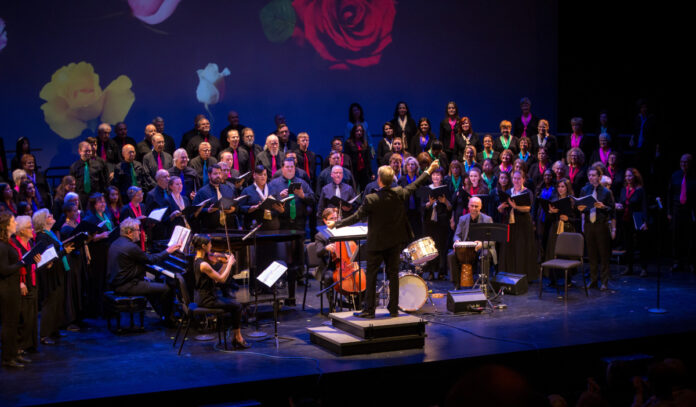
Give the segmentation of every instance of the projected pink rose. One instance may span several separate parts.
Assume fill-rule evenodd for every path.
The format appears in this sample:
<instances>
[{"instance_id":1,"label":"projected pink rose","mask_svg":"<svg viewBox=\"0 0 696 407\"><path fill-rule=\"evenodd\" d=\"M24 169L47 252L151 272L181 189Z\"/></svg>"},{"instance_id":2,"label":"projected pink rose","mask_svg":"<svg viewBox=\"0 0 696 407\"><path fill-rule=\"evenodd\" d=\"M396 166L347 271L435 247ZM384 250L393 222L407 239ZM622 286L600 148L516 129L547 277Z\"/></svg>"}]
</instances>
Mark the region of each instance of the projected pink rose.
<instances>
[{"instance_id":1,"label":"projected pink rose","mask_svg":"<svg viewBox=\"0 0 696 407\"><path fill-rule=\"evenodd\" d=\"M128 0L128 3L135 17L148 24L153 25L161 23L172 15L176 8L180 0Z\"/></svg>"},{"instance_id":2,"label":"projected pink rose","mask_svg":"<svg viewBox=\"0 0 696 407\"><path fill-rule=\"evenodd\" d=\"M334 63L330 69L348 69L350 65L362 67L370 66L379 63L383 50L392 40L391 34L395 16L395 1L391 0L294 0L293 5L299 21L294 34L298 40L307 40L323 58Z\"/></svg>"},{"instance_id":3,"label":"projected pink rose","mask_svg":"<svg viewBox=\"0 0 696 407\"><path fill-rule=\"evenodd\" d=\"M7 44L7 34L5 30L5 24L4 20L0 17L0 50L4 49Z\"/></svg>"}]
</instances>

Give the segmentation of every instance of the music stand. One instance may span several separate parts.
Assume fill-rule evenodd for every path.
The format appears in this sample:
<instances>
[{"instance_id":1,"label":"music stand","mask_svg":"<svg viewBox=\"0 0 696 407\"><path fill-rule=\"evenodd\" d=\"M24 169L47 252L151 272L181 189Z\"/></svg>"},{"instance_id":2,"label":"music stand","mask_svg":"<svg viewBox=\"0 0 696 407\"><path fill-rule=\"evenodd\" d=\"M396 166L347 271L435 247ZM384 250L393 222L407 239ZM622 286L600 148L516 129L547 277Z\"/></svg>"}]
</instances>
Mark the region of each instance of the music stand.
<instances>
[{"instance_id":1,"label":"music stand","mask_svg":"<svg viewBox=\"0 0 696 407\"><path fill-rule=\"evenodd\" d=\"M258 280L269 288L273 288L273 298L274 320L274 334L273 339L275 340L276 348L277 350L279 347L279 340L285 340L289 341L295 339L288 337L282 337L278 335L278 315L279 303L277 297L277 293L278 289L276 284L278 280L288 269L287 265L283 262L278 261L274 261L256 278ZM267 340L272 338L268 337L261 340Z\"/></svg>"},{"instance_id":2,"label":"music stand","mask_svg":"<svg viewBox=\"0 0 696 407\"><path fill-rule=\"evenodd\" d=\"M470 223L469 227L468 238L469 241L480 241L484 243L489 242L498 242L502 243L507 241L508 235L508 228L506 224L490 223ZM489 249L486 255L481 257L479 279L479 284L490 306L492 307L491 300L496 298L502 294L502 290L491 297L491 294L495 292L490 282L490 264L489 262L491 254ZM506 304L499 304L497 308L505 308Z\"/></svg>"},{"instance_id":3,"label":"music stand","mask_svg":"<svg viewBox=\"0 0 696 407\"><path fill-rule=\"evenodd\" d=\"M257 233L263 224L261 222L249 232L249 233L242 237L242 241L245 241L253 236L254 262L251 261L251 256L249 256L249 285L248 289L251 290L251 276L256 276L257 262ZM252 332L246 335L252 338L262 338L268 335L266 333L259 330L258 315L258 291L256 288L256 281L254 281L254 321L255 331Z\"/></svg>"}]
</instances>

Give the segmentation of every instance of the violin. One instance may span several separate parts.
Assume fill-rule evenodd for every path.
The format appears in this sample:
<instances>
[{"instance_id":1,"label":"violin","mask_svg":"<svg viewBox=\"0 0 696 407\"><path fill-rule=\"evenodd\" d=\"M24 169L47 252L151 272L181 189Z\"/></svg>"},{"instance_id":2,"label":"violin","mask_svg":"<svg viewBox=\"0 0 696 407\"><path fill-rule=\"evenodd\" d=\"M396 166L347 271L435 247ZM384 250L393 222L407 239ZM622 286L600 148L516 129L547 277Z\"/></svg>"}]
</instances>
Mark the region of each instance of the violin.
<instances>
[{"instance_id":1,"label":"violin","mask_svg":"<svg viewBox=\"0 0 696 407\"><path fill-rule=\"evenodd\" d=\"M213 261L217 261L224 264L228 262L227 258L228 254L217 252L209 252L208 255L209 260ZM233 260L233 257L230 257L230 260ZM233 256L230 253L229 256Z\"/></svg>"},{"instance_id":2,"label":"violin","mask_svg":"<svg viewBox=\"0 0 696 407\"><path fill-rule=\"evenodd\" d=\"M350 260L358 247L354 241L345 241L341 242L336 242L336 249L332 254L332 258L335 263L335 270L332 277L334 282L342 282L335 285L334 289L341 294L346 295L358 294L366 290L366 274L364 270L360 268L359 264Z\"/></svg>"}]
</instances>

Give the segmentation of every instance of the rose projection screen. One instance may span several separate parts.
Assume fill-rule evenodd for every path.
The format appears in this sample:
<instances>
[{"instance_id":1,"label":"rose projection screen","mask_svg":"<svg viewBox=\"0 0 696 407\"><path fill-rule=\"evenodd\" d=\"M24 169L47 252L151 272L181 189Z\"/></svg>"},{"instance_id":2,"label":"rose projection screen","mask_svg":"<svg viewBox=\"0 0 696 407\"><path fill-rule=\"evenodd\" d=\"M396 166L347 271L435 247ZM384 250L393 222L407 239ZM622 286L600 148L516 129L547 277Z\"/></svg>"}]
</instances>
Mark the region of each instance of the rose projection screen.
<instances>
[{"instance_id":1,"label":"rose projection screen","mask_svg":"<svg viewBox=\"0 0 696 407\"><path fill-rule=\"evenodd\" d=\"M94 133L100 121L127 123L130 136L142 140L144 126L156 116L165 118L165 131L179 141L182 133L192 128L195 114L204 113L211 119L213 135L227 125L227 111L237 110L242 124L254 128L258 144L274 127L274 115L283 113L292 132L308 131L311 149L326 155L330 137L343 134L351 102L362 104L374 144L384 122L392 118L396 101L405 100L415 118L427 116L436 128L450 99L458 103L461 114L469 116L476 131L495 131L500 120L513 118L519 112L518 101L523 95L532 98L534 114L551 119L553 129L556 110L556 3L551 0L527 0L499 4L482 1L292 0L221 1L217 0L107 0L43 1L30 0L0 4L0 72L2 135L7 149L13 149L17 136L29 136L41 167L67 165L77 158L77 142Z\"/></svg>"}]
</instances>

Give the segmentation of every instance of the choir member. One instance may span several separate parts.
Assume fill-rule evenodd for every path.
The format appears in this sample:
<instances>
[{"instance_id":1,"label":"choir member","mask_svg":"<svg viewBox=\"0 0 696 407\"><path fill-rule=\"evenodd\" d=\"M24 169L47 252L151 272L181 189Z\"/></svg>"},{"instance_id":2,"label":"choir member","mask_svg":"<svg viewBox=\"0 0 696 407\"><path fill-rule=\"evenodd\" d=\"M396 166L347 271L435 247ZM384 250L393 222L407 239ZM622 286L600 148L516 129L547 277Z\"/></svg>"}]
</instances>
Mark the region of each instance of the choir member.
<instances>
[{"instance_id":1,"label":"choir member","mask_svg":"<svg viewBox=\"0 0 696 407\"><path fill-rule=\"evenodd\" d=\"M487 186L489 191L493 191L497 183L497 180L495 172L495 166L494 162L490 159L485 159L482 163L482 172L481 177ZM489 213L486 207L483 207L484 212Z\"/></svg>"},{"instance_id":2,"label":"choir member","mask_svg":"<svg viewBox=\"0 0 696 407\"><path fill-rule=\"evenodd\" d=\"M244 215L244 228L249 229L253 228L254 224L264 224L260 229L267 230L275 230L280 229L280 222L277 214L284 212L285 208L282 204L276 203L272 204L272 209L260 209L261 203L268 197L270 192L267 182L267 172L263 166L259 165L253 170L253 178L254 182L242 191L242 195L246 196L240 206L240 210Z\"/></svg>"},{"instance_id":3,"label":"choir member","mask_svg":"<svg viewBox=\"0 0 696 407\"><path fill-rule=\"evenodd\" d=\"M519 140L518 143L519 147L519 151L517 155L517 159L523 160L528 166L534 163L534 159L533 155L530 151L530 140L526 137Z\"/></svg>"},{"instance_id":4,"label":"choir member","mask_svg":"<svg viewBox=\"0 0 696 407\"><path fill-rule=\"evenodd\" d=\"M390 162L392 155L401 155L402 161L406 158L411 156L409 152L405 150L402 138L399 136L395 136L392 141L391 150L386 153L384 157L384 164L382 165L386 165Z\"/></svg>"},{"instance_id":5,"label":"choir member","mask_svg":"<svg viewBox=\"0 0 696 407\"><path fill-rule=\"evenodd\" d=\"M259 154L258 159L259 164L263 165L267 170L269 179L273 178L278 170L280 170L283 165L284 154L279 150L279 141L277 135L271 134L266 139L266 148Z\"/></svg>"},{"instance_id":6,"label":"choir member","mask_svg":"<svg viewBox=\"0 0 696 407\"><path fill-rule=\"evenodd\" d=\"M432 133L429 118L423 117L418 120L418 130L411 140L409 140L409 152L416 158L421 152L429 151L433 143L436 139L436 136Z\"/></svg>"},{"instance_id":7,"label":"choir member","mask_svg":"<svg viewBox=\"0 0 696 407\"><path fill-rule=\"evenodd\" d=\"M25 355L27 351L37 352L39 343L38 328L38 285L36 264L24 265L20 271L19 281L19 285L21 297L19 312L20 316L18 328L18 346L20 355ZM18 216L16 219L16 233L9 243L16 251L20 259L23 256L33 248L35 244L33 237L34 233L31 218L27 216Z\"/></svg>"},{"instance_id":8,"label":"choir member","mask_svg":"<svg viewBox=\"0 0 696 407\"><path fill-rule=\"evenodd\" d=\"M445 177L444 184L448 186L449 195L453 206L453 215L450 222L450 226L453 231L455 229L458 214L460 209L465 205L463 192L465 188L465 175L462 164L457 160L453 160L449 165L449 174Z\"/></svg>"},{"instance_id":9,"label":"choir member","mask_svg":"<svg viewBox=\"0 0 696 407\"><path fill-rule=\"evenodd\" d=\"M135 160L136 155L135 148L131 145L125 145L122 149L122 156L123 160L114 168L114 174L113 185L117 186L125 200L127 194L127 190L132 186L137 186L146 191L148 191L154 186L154 182L148 170L139 162Z\"/></svg>"},{"instance_id":10,"label":"choir member","mask_svg":"<svg viewBox=\"0 0 696 407\"><path fill-rule=\"evenodd\" d=\"M26 173L23 169L17 169L12 172L12 177L14 185L14 190L16 193L19 192L20 185L24 182L28 180Z\"/></svg>"},{"instance_id":11,"label":"choir member","mask_svg":"<svg viewBox=\"0 0 696 407\"><path fill-rule=\"evenodd\" d=\"M523 97L520 101L520 105L521 115L514 120L514 130L513 134L519 139L526 138L530 140L537 136L538 123L541 121L531 113L531 100L527 97Z\"/></svg>"},{"instance_id":12,"label":"choir member","mask_svg":"<svg viewBox=\"0 0 696 407\"><path fill-rule=\"evenodd\" d=\"M184 188L182 192L184 194L191 199L195 199L194 198L198 189L201 185L201 179L195 170L187 166L189 161L188 154L185 149L180 148L175 151L173 156L174 162L174 166L168 170L170 176L178 176L182 181Z\"/></svg>"},{"instance_id":13,"label":"choir member","mask_svg":"<svg viewBox=\"0 0 696 407\"><path fill-rule=\"evenodd\" d=\"M298 164L297 155L295 151L288 151L286 154L284 159L292 159L295 164L295 172L296 176L304 181L309 185L310 184L310 180L306 172L301 168L299 168ZM282 175L282 171L277 172L273 178L277 178Z\"/></svg>"},{"instance_id":14,"label":"choir member","mask_svg":"<svg viewBox=\"0 0 696 407\"><path fill-rule=\"evenodd\" d=\"M263 150L261 146L255 143L255 136L254 131L249 127L247 127L242 130L241 135L242 139L242 143L241 147L247 151L248 157L248 169L251 171L256 167L257 163L257 158Z\"/></svg>"},{"instance_id":15,"label":"choir member","mask_svg":"<svg viewBox=\"0 0 696 407\"><path fill-rule=\"evenodd\" d=\"M15 194L12 188L9 184L5 183L0 183L0 191L2 195L0 198L0 212L5 211L12 213L13 215L17 215L17 205L15 202Z\"/></svg>"},{"instance_id":16,"label":"choir member","mask_svg":"<svg viewBox=\"0 0 696 407\"><path fill-rule=\"evenodd\" d=\"M423 195L428 194L427 201L424 201L423 210L423 223L424 235L432 238L439 253L446 254L448 244L450 219L453 207L450 201L451 199L448 193L434 197L425 192ZM428 266L430 273L430 280L434 279L437 271L437 279L447 279L447 259L445 255L438 256L438 260L431 262ZM443 185L443 173L442 169L438 168L431 173L432 187L439 187Z\"/></svg>"},{"instance_id":17,"label":"choir member","mask_svg":"<svg viewBox=\"0 0 696 407\"><path fill-rule=\"evenodd\" d=\"M481 163L487 159L492 161L493 165L496 166L499 162L499 155L501 154L493 149L494 143L493 135L488 134L483 135L482 143L483 149L478 153L476 161Z\"/></svg>"},{"instance_id":18,"label":"choir member","mask_svg":"<svg viewBox=\"0 0 696 407\"><path fill-rule=\"evenodd\" d=\"M198 126L199 120L205 118L205 115L201 114L197 114L194 119L194 127L183 134L181 138L180 148L186 149L189 142L192 138L198 134ZM174 155L174 153L171 154Z\"/></svg>"},{"instance_id":19,"label":"choir member","mask_svg":"<svg viewBox=\"0 0 696 407\"><path fill-rule=\"evenodd\" d=\"M87 296L88 302L87 315L93 317L101 316L102 310L102 296L106 288L107 253L109 245L108 238L111 231L118 227L110 212L106 210L106 202L103 194L99 193L95 193L90 196L88 203L88 213L82 221L89 222L97 226L101 224L101 232L94 235L88 245L91 261L88 268L87 279Z\"/></svg>"},{"instance_id":20,"label":"choir member","mask_svg":"<svg viewBox=\"0 0 696 407\"><path fill-rule=\"evenodd\" d=\"M165 151L165 139L162 134L157 133L152 136L153 149L144 155L142 162L143 166L147 169L151 177L154 179L158 170L166 170L172 167L173 163L173 158L169 152Z\"/></svg>"},{"instance_id":21,"label":"choir member","mask_svg":"<svg viewBox=\"0 0 696 407\"><path fill-rule=\"evenodd\" d=\"M550 204L548 210L548 217L550 221L548 232L548 237L546 243L545 260L550 260L555 258L555 248L557 237L560 233L567 232L577 232L576 227L580 213L574 207L574 202L571 198L571 211L562 214L554 205ZM550 201L554 201L570 197L574 197L574 193L571 182L567 178L563 178L555 182L555 191Z\"/></svg>"},{"instance_id":22,"label":"choir member","mask_svg":"<svg viewBox=\"0 0 696 407\"><path fill-rule=\"evenodd\" d=\"M23 181L20 185L19 191L17 195L17 202L25 202L31 207L33 212L35 212L39 209L44 207L39 200L36 189L36 187L32 181L26 180L28 181Z\"/></svg>"},{"instance_id":23,"label":"choir member","mask_svg":"<svg viewBox=\"0 0 696 407\"><path fill-rule=\"evenodd\" d=\"M222 179L222 168L217 164L213 164L208 170L209 183L201 188L196 195L193 201L193 205L198 205L204 201L210 199L198 217L203 230L213 232L220 228L229 227L236 227L237 221L235 213L237 210L237 206L233 205L226 209L215 207L215 203L223 198L235 198L236 194L235 189L224 183Z\"/></svg>"},{"instance_id":24,"label":"choir member","mask_svg":"<svg viewBox=\"0 0 696 407\"><path fill-rule=\"evenodd\" d=\"M489 212L496 223L508 223L508 219L509 211L500 211L496 209L501 206L500 205L506 202L501 195L500 192L505 192L510 189L511 185L510 175L506 172L502 172L497 177L497 183L491 194L491 202L489 206Z\"/></svg>"},{"instance_id":25,"label":"choir member","mask_svg":"<svg viewBox=\"0 0 696 407\"><path fill-rule=\"evenodd\" d=\"M113 167L120 162L120 154L121 150L116 141L110 138L110 136L112 129L108 123L101 123L98 127L98 134L96 138L96 148L93 154L101 159L105 164L109 166L109 172L113 171Z\"/></svg>"},{"instance_id":26,"label":"choir member","mask_svg":"<svg viewBox=\"0 0 696 407\"><path fill-rule=\"evenodd\" d=\"M528 166L529 170L529 178L532 182L535 187L541 185L544 180L544 174L547 170L551 170L551 162L549 158L548 147L543 146L538 149L537 154L537 160Z\"/></svg>"},{"instance_id":27,"label":"choir member","mask_svg":"<svg viewBox=\"0 0 696 407\"><path fill-rule=\"evenodd\" d=\"M138 143L132 137L128 136L128 130L127 125L123 122L118 122L115 126L115 131L116 135L112 138L116 143L118 147L118 151L126 145L130 145L134 146Z\"/></svg>"},{"instance_id":28,"label":"choir member","mask_svg":"<svg viewBox=\"0 0 696 407\"><path fill-rule=\"evenodd\" d=\"M82 247L77 247L70 253L66 255L69 267L65 277L66 296L65 303L65 324L67 324L67 330L74 332L80 330L79 326L84 312L83 295L83 275L85 274L86 258L84 243ZM79 209L77 203L68 203L63 208L65 220L60 229L60 235L62 240L66 240L79 224Z\"/></svg>"},{"instance_id":29,"label":"choir member","mask_svg":"<svg viewBox=\"0 0 696 407\"><path fill-rule=\"evenodd\" d=\"M570 122L572 130L572 133L566 140L565 150L568 151L574 148L580 149L583 153L585 157L590 157L595 147L593 141L583 133L583 119L579 117L573 117Z\"/></svg>"},{"instance_id":30,"label":"choir member","mask_svg":"<svg viewBox=\"0 0 696 407\"><path fill-rule=\"evenodd\" d=\"M674 248L674 254L675 262L672 269L694 269L694 252L693 243L694 211L696 207L696 178L692 166L692 154L685 154L681 156L679 164L680 169L673 173L671 177L667 197L667 203L668 219L672 224Z\"/></svg>"},{"instance_id":31,"label":"choir member","mask_svg":"<svg viewBox=\"0 0 696 407\"><path fill-rule=\"evenodd\" d=\"M121 211L119 219L134 218L142 223L143 219L147 218L147 215L142 204L144 197L142 189L136 186L132 186L127 189L128 204L124 205ZM139 242L142 250L145 251L147 242L145 227L140 227L140 237Z\"/></svg>"},{"instance_id":32,"label":"choir member","mask_svg":"<svg viewBox=\"0 0 696 407\"><path fill-rule=\"evenodd\" d=\"M221 161L223 152L229 152L231 155L231 169L236 170L239 174L249 171L249 154L246 149L245 149L240 146L241 142L239 131L235 129L231 129L226 133L225 138L227 146L220 154L220 159Z\"/></svg>"},{"instance_id":33,"label":"choir member","mask_svg":"<svg viewBox=\"0 0 696 407\"><path fill-rule=\"evenodd\" d=\"M504 246L501 268L506 272L510 273L526 275L530 282L538 273L535 243L531 214L531 205L518 206L513 199L508 198L507 201L501 203L498 207L498 212L508 212L509 240ZM533 204L533 193L524 186L524 174L519 171L514 171L512 175L512 188L506 192L512 197L527 194L531 203Z\"/></svg>"},{"instance_id":34,"label":"choir member","mask_svg":"<svg viewBox=\"0 0 696 407\"><path fill-rule=\"evenodd\" d=\"M378 144L377 151L377 162L379 166L388 164L387 154L392 151L392 145L394 138L394 130L391 122L387 122L383 124L383 131L382 138Z\"/></svg>"},{"instance_id":35,"label":"choir member","mask_svg":"<svg viewBox=\"0 0 696 407\"><path fill-rule=\"evenodd\" d=\"M401 136L402 138L405 149L410 151L408 143L415 137L418 128L414 119L413 119L409 109L407 103L403 101L397 102L391 122L393 126L395 136Z\"/></svg>"},{"instance_id":36,"label":"choir member","mask_svg":"<svg viewBox=\"0 0 696 407\"><path fill-rule=\"evenodd\" d=\"M418 194L411 194L405 202L406 210L406 217L409 223L411 229L416 239L422 238L422 221L420 209L421 205L421 200ZM398 181L398 185L404 188L414 182L418 178L419 172L419 164L415 157L409 157L405 159L405 172Z\"/></svg>"},{"instance_id":37,"label":"choir member","mask_svg":"<svg viewBox=\"0 0 696 407\"><path fill-rule=\"evenodd\" d=\"M197 134L188 141L186 148L188 155L193 160L199 153L199 145L204 142L210 143L211 148L210 156L216 157L220 150L220 142L218 138L211 133L210 121L207 118L203 117L198 120L196 125L197 129Z\"/></svg>"},{"instance_id":38,"label":"choir member","mask_svg":"<svg viewBox=\"0 0 696 407\"><path fill-rule=\"evenodd\" d=\"M344 130L345 138L348 139L352 136L353 127L357 125L361 125L363 129L365 138L367 140L369 140L370 134L367 122L365 121L363 108L360 104L356 103L352 103L349 107L348 114L348 121Z\"/></svg>"},{"instance_id":39,"label":"choir member","mask_svg":"<svg viewBox=\"0 0 696 407\"><path fill-rule=\"evenodd\" d=\"M343 178L342 182L352 186L355 191L356 187L356 183L351 171L344 165L341 164L341 153L335 151L331 151L327 157L329 165L324 168L321 172L318 177L318 183L317 188L320 190L327 184L332 182L331 178L331 174L332 168L336 165L341 165L343 168Z\"/></svg>"},{"instance_id":40,"label":"choir member","mask_svg":"<svg viewBox=\"0 0 696 407\"><path fill-rule=\"evenodd\" d=\"M163 136L165 145L164 150L166 152L171 156L175 152L176 146L173 138L164 131L165 123L163 117L157 116L152 120L152 124L155 125L157 133L161 134ZM164 169L167 169L168 167L164 165Z\"/></svg>"},{"instance_id":41,"label":"choir member","mask_svg":"<svg viewBox=\"0 0 696 407\"><path fill-rule=\"evenodd\" d=\"M589 162L593 163L597 162L601 162L605 167L608 165L608 158L612 150L610 143L611 140L608 134L604 133L598 136L598 149L593 151Z\"/></svg>"},{"instance_id":42,"label":"choir member","mask_svg":"<svg viewBox=\"0 0 696 407\"><path fill-rule=\"evenodd\" d=\"M476 152L476 148L472 145L470 145L465 148L463 156L463 161L462 163L465 173L469 174L467 173L472 169L470 168L479 167L480 169L480 164L476 160L477 153Z\"/></svg>"},{"instance_id":43,"label":"choir member","mask_svg":"<svg viewBox=\"0 0 696 407\"><path fill-rule=\"evenodd\" d=\"M208 169L213 165L217 164L217 159L212 156L211 144L207 142L201 142L198 146L198 155L189 161L188 166L196 171L198 178L202 180L202 185L208 184Z\"/></svg>"},{"instance_id":44,"label":"choir member","mask_svg":"<svg viewBox=\"0 0 696 407\"><path fill-rule=\"evenodd\" d=\"M510 150L506 149L500 153L499 160L500 158L500 164L496 168L495 172L497 177L501 173L505 172L511 175L513 168L514 153Z\"/></svg>"},{"instance_id":45,"label":"choir member","mask_svg":"<svg viewBox=\"0 0 696 407\"><path fill-rule=\"evenodd\" d=\"M623 184L624 172L620 169L619 164L619 157L617 151L614 150L610 152L607 161L607 165L606 167L607 171L606 175L610 177L612 181L612 191L614 194L614 196L618 196L620 192L620 189Z\"/></svg>"},{"instance_id":46,"label":"choir member","mask_svg":"<svg viewBox=\"0 0 696 407\"><path fill-rule=\"evenodd\" d=\"M343 152L343 139L340 137L334 137L331 142L331 152L337 152L339 155L339 165L340 165L352 172L353 167L351 158ZM327 156L324 160L322 164L322 168L324 169L330 166L333 167L334 164L329 162L331 156Z\"/></svg>"},{"instance_id":47,"label":"choir member","mask_svg":"<svg viewBox=\"0 0 696 407\"><path fill-rule=\"evenodd\" d=\"M305 132L300 132L297 136L297 143L296 158L297 167L304 170L309 180L310 185L314 184L316 177L316 154L309 150L309 135Z\"/></svg>"},{"instance_id":48,"label":"choir member","mask_svg":"<svg viewBox=\"0 0 696 407\"><path fill-rule=\"evenodd\" d=\"M371 154L372 148L369 143L365 128L358 122L350 132L350 136L346 141L345 146L346 152L350 157L353 164L353 174L360 189L364 189L367 184L375 178L372 173L371 158Z\"/></svg>"},{"instance_id":49,"label":"choir member","mask_svg":"<svg viewBox=\"0 0 696 407\"><path fill-rule=\"evenodd\" d=\"M469 117L464 116L459 121L458 131L456 139L456 148L455 155L458 160L462 160L465 149L469 146L473 146L477 151L481 149L481 143L478 134L473 131ZM479 161L477 156L477 162L482 162L482 160ZM492 147L492 140L491 142L491 149Z\"/></svg>"},{"instance_id":50,"label":"choir member","mask_svg":"<svg viewBox=\"0 0 696 407\"><path fill-rule=\"evenodd\" d=\"M51 202L49 192L49 187L43 173L36 171L36 159L33 154L27 153L21 156L21 166L27 175L27 179L33 183L35 187L37 200L42 207L50 207Z\"/></svg>"},{"instance_id":51,"label":"choir member","mask_svg":"<svg viewBox=\"0 0 696 407\"><path fill-rule=\"evenodd\" d=\"M532 152L536 154L541 147L546 147L549 156L549 160L553 162L557 159L558 151L558 143L557 138L553 135L549 134L549 124L547 120L541 119L537 127L538 131L536 137L532 137Z\"/></svg>"},{"instance_id":52,"label":"choir member","mask_svg":"<svg viewBox=\"0 0 696 407\"><path fill-rule=\"evenodd\" d=\"M108 184L109 172L107 168L103 162L92 159L92 146L87 142L80 142L78 146L78 150L80 158L70 166L70 175L74 177L76 181L76 190L80 197L80 201L84 204L92 193L104 191Z\"/></svg>"},{"instance_id":53,"label":"choir member","mask_svg":"<svg viewBox=\"0 0 696 407\"><path fill-rule=\"evenodd\" d=\"M323 210L326 208L334 208L337 207L329 202L332 197L336 196L345 201L349 201L355 197L355 193L352 187L342 182L343 178L343 168L339 165L337 165L332 168L331 175L332 182L324 186L321 190L318 205L317 212L323 215ZM353 207L348 204L342 204L340 207L339 213L346 216L352 213Z\"/></svg>"},{"instance_id":54,"label":"choir member","mask_svg":"<svg viewBox=\"0 0 696 407\"><path fill-rule=\"evenodd\" d=\"M51 213L46 209L41 209L33 214L32 221L36 236L36 244L45 244L53 247L58 254L58 258L43 269L39 271L39 282L41 307L40 331L41 343L45 345L53 345L60 334L59 329L65 323L66 275L71 269L67 256L74 250L74 243L68 243L64 246L51 229L54 225L55 221Z\"/></svg>"},{"instance_id":55,"label":"choir member","mask_svg":"<svg viewBox=\"0 0 696 407\"><path fill-rule=\"evenodd\" d=\"M555 175L549 167L542 175L542 182L535 186L535 201L536 205L533 207L533 211L535 228L535 236L540 260L545 258L543 252L547 246L546 244L548 239L549 230L552 220L542 204L540 206L540 200L553 201L556 193L555 180Z\"/></svg>"},{"instance_id":56,"label":"choir member","mask_svg":"<svg viewBox=\"0 0 696 407\"><path fill-rule=\"evenodd\" d=\"M587 175L584 169L585 161L585 156L582 150L578 148L571 148L567 153L568 173L568 177L572 184L574 191L579 191L587 184Z\"/></svg>"},{"instance_id":57,"label":"choir member","mask_svg":"<svg viewBox=\"0 0 696 407\"><path fill-rule=\"evenodd\" d=\"M22 268L26 266L20 262L21 258L14 247L10 246L10 237L18 231L15 217L9 212L0 212L0 318L3 322L0 326L0 338L2 342L2 367L22 368L31 361L19 354L18 339L18 329L21 305L20 277ZM37 263L40 259L40 254L33 260Z\"/></svg>"},{"instance_id":58,"label":"choir member","mask_svg":"<svg viewBox=\"0 0 696 407\"><path fill-rule=\"evenodd\" d=\"M648 253L645 232L647 229L647 199L641 175L636 168L628 168L625 172L624 185L620 192L619 198L615 205L617 213L617 216L621 216L621 220L624 244L627 260L627 269L623 274L629 275L633 274L634 260L634 253L637 246L640 256L641 267L640 276L643 277L647 276L647 259Z\"/></svg>"},{"instance_id":59,"label":"choir member","mask_svg":"<svg viewBox=\"0 0 696 407\"><path fill-rule=\"evenodd\" d=\"M446 106L445 117L440 123L439 134L439 139L443 145L443 150L447 156L448 160L452 160L454 157L457 150L456 136L459 131L459 120L460 120L458 107L454 101L449 101Z\"/></svg>"},{"instance_id":60,"label":"choir member","mask_svg":"<svg viewBox=\"0 0 696 407\"><path fill-rule=\"evenodd\" d=\"M182 194L183 186L179 177L168 177L168 189L167 200L169 211L170 229L176 226L180 226L190 228L190 226L184 213L183 214L184 209L190 206L190 200L186 196Z\"/></svg>"},{"instance_id":61,"label":"choir member","mask_svg":"<svg viewBox=\"0 0 696 407\"><path fill-rule=\"evenodd\" d=\"M63 213L62 208L64 199L67 193L71 192L75 192L76 184L74 177L67 175L62 178L61 183L56 189L54 195L53 204L51 208L54 218L59 218Z\"/></svg>"},{"instance_id":62,"label":"choir member","mask_svg":"<svg viewBox=\"0 0 696 407\"><path fill-rule=\"evenodd\" d=\"M600 185L600 178L596 169L589 169L588 174L589 184L583 187L579 193L580 197L591 195L597 199L593 206L578 205L577 209L582 212L583 226L590 265L591 282L590 287L598 287L598 266L601 266L601 291L609 290L608 284L610 275L609 264L611 253L611 239L610 222L614 217L614 200L610 191Z\"/></svg>"},{"instance_id":63,"label":"choir member","mask_svg":"<svg viewBox=\"0 0 696 407\"><path fill-rule=\"evenodd\" d=\"M221 298L216 295L216 283L224 283L228 280L232 267L236 261L232 254L225 255L222 261L216 256L211 256L212 243L209 237L205 235L194 235L192 242L196 254L195 255L193 268L195 279L195 283L194 298L197 305L207 308L216 309L221 309L230 314L233 333L233 345L234 349L245 349L251 346L244 339L241 333L241 306L227 298ZM222 262L222 267L217 271L214 267L218 262Z\"/></svg>"},{"instance_id":64,"label":"choir member","mask_svg":"<svg viewBox=\"0 0 696 407\"><path fill-rule=\"evenodd\" d=\"M156 127L152 124L146 124L144 131L144 139L140 142L135 145L136 153L136 161L143 163L142 162L145 155L153 151L153 137L157 132Z\"/></svg>"},{"instance_id":65,"label":"choir member","mask_svg":"<svg viewBox=\"0 0 696 407\"><path fill-rule=\"evenodd\" d=\"M15 155L10 163L10 170L13 171L17 169L21 169L21 159L23 155L31 153L30 141L28 137L20 136L16 142Z\"/></svg>"},{"instance_id":66,"label":"choir member","mask_svg":"<svg viewBox=\"0 0 696 407\"><path fill-rule=\"evenodd\" d=\"M501 153L505 150L510 150L513 154L517 154L519 150L518 143L518 138L511 134L512 127L511 123L507 120L500 121L500 130L501 134L495 141L493 149Z\"/></svg>"},{"instance_id":67,"label":"choir member","mask_svg":"<svg viewBox=\"0 0 696 407\"><path fill-rule=\"evenodd\" d=\"M291 133L287 124L285 123L279 124L275 133L278 138L280 151L284 154L297 149L297 143L293 140L297 137L291 137Z\"/></svg>"}]
</instances>

